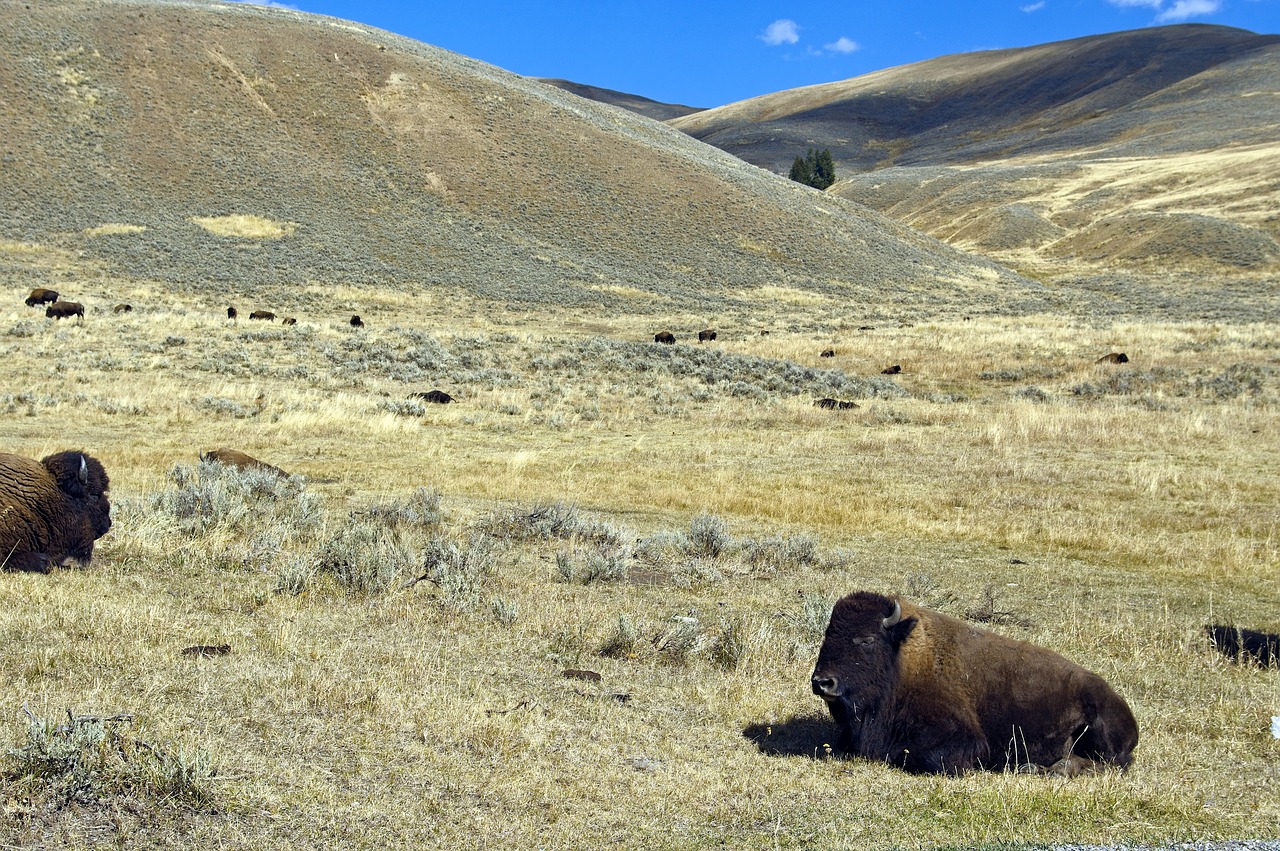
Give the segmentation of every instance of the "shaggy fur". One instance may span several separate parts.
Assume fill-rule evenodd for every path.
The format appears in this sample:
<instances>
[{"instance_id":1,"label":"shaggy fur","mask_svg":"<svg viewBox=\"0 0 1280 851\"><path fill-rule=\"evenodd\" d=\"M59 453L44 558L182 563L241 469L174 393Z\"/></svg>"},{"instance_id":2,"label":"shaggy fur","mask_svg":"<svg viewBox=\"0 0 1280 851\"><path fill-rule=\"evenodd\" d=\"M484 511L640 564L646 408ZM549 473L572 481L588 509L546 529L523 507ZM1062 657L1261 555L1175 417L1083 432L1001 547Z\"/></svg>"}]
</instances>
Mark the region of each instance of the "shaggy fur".
<instances>
[{"instance_id":1,"label":"shaggy fur","mask_svg":"<svg viewBox=\"0 0 1280 851\"><path fill-rule=\"evenodd\" d=\"M83 304L73 302L57 301L46 308L46 317L51 318L59 319L67 317L77 316L83 320L85 311Z\"/></svg>"},{"instance_id":2,"label":"shaggy fur","mask_svg":"<svg viewBox=\"0 0 1280 851\"><path fill-rule=\"evenodd\" d=\"M83 452L63 451L38 461L9 453L0 453L0 561L4 569L46 573L73 560L88 563L91 559L95 542L111 528L108 476L102 464Z\"/></svg>"},{"instance_id":3,"label":"shaggy fur","mask_svg":"<svg viewBox=\"0 0 1280 851\"><path fill-rule=\"evenodd\" d=\"M1221 625L1207 625L1204 629L1214 647L1234 662L1254 662L1265 667L1275 663L1280 664L1280 635L1240 627Z\"/></svg>"},{"instance_id":4,"label":"shaggy fur","mask_svg":"<svg viewBox=\"0 0 1280 851\"><path fill-rule=\"evenodd\" d=\"M952 617L874 593L857 591L836 603L812 679L813 692L824 699L841 730L841 746L849 753L898 766L912 772L954 774L976 769L1030 769L1069 776L1107 766L1128 767L1138 739L1138 726L1128 705L1103 679L1049 650L977 628ZM900 607L900 620L892 619L896 604Z\"/></svg>"},{"instance_id":5,"label":"shaggy fur","mask_svg":"<svg viewBox=\"0 0 1280 851\"><path fill-rule=\"evenodd\" d=\"M59 293L54 290L43 288L34 288L25 301L27 307L56 302L59 297Z\"/></svg>"}]
</instances>

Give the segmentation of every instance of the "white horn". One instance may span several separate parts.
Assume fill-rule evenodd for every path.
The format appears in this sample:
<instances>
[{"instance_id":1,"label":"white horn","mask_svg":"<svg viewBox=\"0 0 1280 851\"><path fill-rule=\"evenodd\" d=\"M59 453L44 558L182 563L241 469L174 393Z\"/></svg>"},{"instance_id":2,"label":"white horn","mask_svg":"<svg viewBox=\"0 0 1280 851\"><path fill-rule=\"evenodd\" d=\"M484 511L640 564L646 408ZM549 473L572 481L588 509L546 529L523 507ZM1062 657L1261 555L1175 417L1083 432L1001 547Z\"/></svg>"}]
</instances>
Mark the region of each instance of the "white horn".
<instances>
[{"instance_id":1,"label":"white horn","mask_svg":"<svg viewBox=\"0 0 1280 851\"><path fill-rule=\"evenodd\" d=\"M899 623L902 617L900 602L895 600L895 607L891 615L883 619L882 624L883 628L888 629Z\"/></svg>"}]
</instances>

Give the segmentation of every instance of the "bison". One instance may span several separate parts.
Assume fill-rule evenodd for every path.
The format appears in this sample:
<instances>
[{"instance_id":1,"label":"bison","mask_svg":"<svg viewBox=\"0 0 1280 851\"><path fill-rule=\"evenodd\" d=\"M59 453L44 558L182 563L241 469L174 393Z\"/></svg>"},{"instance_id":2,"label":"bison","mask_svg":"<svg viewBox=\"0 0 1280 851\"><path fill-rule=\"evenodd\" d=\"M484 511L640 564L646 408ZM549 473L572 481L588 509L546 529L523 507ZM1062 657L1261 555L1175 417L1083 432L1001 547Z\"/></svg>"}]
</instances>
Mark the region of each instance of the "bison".
<instances>
[{"instance_id":1,"label":"bison","mask_svg":"<svg viewBox=\"0 0 1280 851\"><path fill-rule=\"evenodd\" d=\"M704 342L715 341L717 338L717 332L713 329L706 329L698 332L698 342Z\"/></svg>"},{"instance_id":2,"label":"bison","mask_svg":"<svg viewBox=\"0 0 1280 851\"><path fill-rule=\"evenodd\" d=\"M276 317L273 311L263 310L255 310L249 314L249 319L254 320L274 321Z\"/></svg>"},{"instance_id":3,"label":"bison","mask_svg":"<svg viewBox=\"0 0 1280 851\"><path fill-rule=\"evenodd\" d=\"M293 326L297 324L297 319L294 317L287 317L283 319L281 324L285 326Z\"/></svg>"},{"instance_id":4,"label":"bison","mask_svg":"<svg viewBox=\"0 0 1280 851\"><path fill-rule=\"evenodd\" d=\"M126 313L134 311L132 305L127 303L121 303L115 305L113 308L113 313L119 314L120 313Z\"/></svg>"},{"instance_id":5,"label":"bison","mask_svg":"<svg viewBox=\"0 0 1280 851\"><path fill-rule=\"evenodd\" d=\"M1113 352L1105 355L1097 359L1095 363L1102 364L1104 363L1117 364L1129 363L1129 359L1125 353L1121 352L1119 353Z\"/></svg>"},{"instance_id":6,"label":"bison","mask_svg":"<svg viewBox=\"0 0 1280 851\"><path fill-rule=\"evenodd\" d=\"M896 375L902 373L902 368L900 364L895 364L882 370L880 374L889 375Z\"/></svg>"},{"instance_id":7,"label":"bison","mask_svg":"<svg viewBox=\"0 0 1280 851\"><path fill-rule=\"evenodd\" d=\"M852 401L847 401L830 398L822 398L814 402L815 406L825 409L840 410L846 410L859 408L858 404Z\"/></svg>"},{"instance_id":8,"label":"bison","mask_svg":"<svg viewBox=\"0 0 1280 851\"><path fill-rule=\"evenodd\" d=\"M81 303L62 301L57 301L46 307L46 317L58 319L73 316L77 316L82 320L84 317L84 307Z\"/></svg>"},{"instance_id":9,"label":"bison","mask_svg":"<svg viewBox=\"0 0 1280 851\"><path fill-rule=\"evenodd\" d=\"M654 343L670 344L674 344L676 340L674 335L668 331L664 331L656 334L654 338Z\"/></svg>"},{"instance_id":10,"label":"bison","mask_svg":"<svg viewBox=\"0 0 1280 851\"><path fill-rule=\"evenodd\" d=\"M238 450L227 448L220 448L215 450L201 451L200 460L204 463L214 463L236 468L240 470L260 470L274 473L282 477L288 477L289 474L279 468L264 462Z\"/></svg>"},{"instance_id":11,"label":"bison","mask_svg":"<svg viewBox=\"0 0 1280 851\"><path fill-rule=\"evenodd\" d=\"M453 397L446 393L437 389L424 392L417 392L410 395L410 398L415 398L423 400L430 403L439 404L447 404L455 401Z\"/></svg>"},{"instance_id":12,"label":"bison","mask_svg":"<svg viewBox=\"0 0 1280 851\"><path fill-rule=\"evenodd\" d=\"M227 319L234 321L237 319L238 313L237 309L233 306L227 306Z\"/></svg>"},{"instance_id":13,"label":"bison","mask_svg":"<svg viewBox=\"0 0 1280 851\"><path fill-rule=\"evenodd\" d=\"M1108 766L1124 769L1131 763L1139 729L1128 704L1100 677L1046 648L996 634L904 600L864 591L852 593L835 604L811 681L812 691L825 701L841 732L840 745L848 753L894 765L914 773L956 774L977 769L1015 768L1070 776Z\"/></svg>"},{"instance_id":14,"label":"bison","mask_svg":"<svg viewBox=\"0 0 1280 851\"><path fill-rule=\"evenodd\" d=\"M46 457L39 461L14 454L0 453L0 564L4 569L46 573L73 560L87 564L92 558L95 541L111 529L108 475L99 461L80 451L63 451Z\"/></svg>"},{"instance_id":15,"label":"bison","mask_svg":"<svg viewBox=\"0 0 1280 851\"><path fill-rule=\"evenodd\" d=\"M24 302L28 307L55 302L59 299L59 293L54 290L43 288L34 288Z\"/></svg>"},{"instance_id":16,"label":"bison","mask_svg":"<svg viewBox=\"0 0 1280 851\"><path fill-rule=\"evenodd\" d=\"M1255 662L1265 667L1275 663L1280 663L1280 635L1239 627L1219 625L1206 625L1205 630L1214 648L1235 662Z\"/></svg>"},{"instance_id":17,"label":"bison","mask_svg":"<svg viewBox=\"0 0 1280 851\"><path fill-rule=\"evenodd\" d=\"M832 358L836 355L834 349L824 349L820 354L820 357L825 358Z\"/></svg>"},{"instance_id":18,"label":"bison","mask_svg":"<svg viewBox=\"0 0 1280 851\"><path fill-rule=\"evenodd\" d=\"M349 319L349 324L354 328L362 328L366 326L364 322L359 315L354 315Z\"/></svg>"}]
</instances>

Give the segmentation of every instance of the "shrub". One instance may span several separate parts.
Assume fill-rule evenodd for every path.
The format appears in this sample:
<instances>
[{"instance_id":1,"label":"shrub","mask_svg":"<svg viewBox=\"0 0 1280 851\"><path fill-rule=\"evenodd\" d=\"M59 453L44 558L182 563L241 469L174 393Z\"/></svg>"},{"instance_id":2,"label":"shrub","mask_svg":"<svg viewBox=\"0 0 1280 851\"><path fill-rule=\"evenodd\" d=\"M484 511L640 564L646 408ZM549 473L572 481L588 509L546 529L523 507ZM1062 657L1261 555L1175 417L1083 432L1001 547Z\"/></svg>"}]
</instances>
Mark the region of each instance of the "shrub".
<instances>
[{"instance_id":1,"label":"shrub","mask_svg":"<svg viewBox=\"0 0 1280 851\"><path fill-rule=\"evenodd\" d=\"M774 571L812 566L819 562L817 539L810 534L801 534L790 537L776 536L760 539L749 539L744 544L742 558L747 565L756 570Z\"/></svg>"},{"instance_id":2,"label":"shrub","mask_svg":"<svg viewBox=\"0 0 1280 851\"><path fill-rule=\"evenodd\" d=\"M726 554L732 545L732 539L728 531L728 525L721 517L704 513L694 517L691 523L684 551L695 558L717 559Z\"/></svg>"},{"instance_id":3,"label":"shrub","mask_svg":"<svg viewBox=\"0 0 1280 851\"><path fill-rule=\"evenodd\" d=\"M487 537L478 534L470 536L465 547L438 537L428 543L423 561L423 573L416 581L428 580L439 588L439 600L446 609L455 612L469 611L479 605L491 577L496 574L499 552Z\"/></svg>"},{"instance_id":4,"label":"shrub","mask_svg":"<svg viewBox=\"0 0 1280 851\"><path fill-rule=\"evenodd\" d=\"M618 619L613 631L601 646L599 650L600 655L612 658L623 658L630 659L636 656L639 639L639 633L633 621L624 614L619 614Z\"/></svg>"},{"instance_id":5,"label":"shrub","mask_svg":"<svg viewBox=\"0 0 1280 851\"><path fill-rule=\"evenodd\" d=\"M173 488L152 495L149 502L152 513L171 519L180 531L192 535L206 533L215 529L240 532L277 526L290 537L305 537L317 531L324 520L323 502L320 496L305 491L305 483L301 477L283 477L269 470L236 468L216 463L201 462L197 467L177 463L168 474Z\"/></svg>"},{"instance_id":6,"label":"shrub","mask_svg":"<svg viewBox=\"0 0 1280 851\"><path fill-rule=\"evenodd\" d=\"M351 514L343 525L321 543L317 569L332 576L349 591L365 594L382 593L417 568L418 560L407 545L385 528L366 523Z\"/></svg>"}]
</instances>

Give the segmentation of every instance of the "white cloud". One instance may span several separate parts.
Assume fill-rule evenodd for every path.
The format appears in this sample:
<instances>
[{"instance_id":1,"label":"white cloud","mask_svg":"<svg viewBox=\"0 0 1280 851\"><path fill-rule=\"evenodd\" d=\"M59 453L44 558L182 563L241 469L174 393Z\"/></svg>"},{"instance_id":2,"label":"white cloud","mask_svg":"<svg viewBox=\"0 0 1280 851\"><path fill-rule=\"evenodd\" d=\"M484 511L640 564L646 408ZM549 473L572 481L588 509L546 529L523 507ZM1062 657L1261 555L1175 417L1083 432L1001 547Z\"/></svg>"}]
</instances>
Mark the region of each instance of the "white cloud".
<instances>
[{"instance_id":1,"label":"white cloud","mask_svg":"<svg viewBox=\"0 0 1280 851\"><path fill-rule=\"evenodd\" d=\"M787 19L779 19L770 24L759 38L769 45L796 44L799 40L799 27L794 20Z\"/></svg>"},{"instance_id":2,"label":"white cloud","mask_svg":"<svg viewBox=\"0 0 1280 851\"><path fill-rule=\"evenodd\" d=\"M1020 9L1022 12L1030 14L1042 10L1047 5L1046 0L1039 0L1041 1L1021 6Z\"/></svg>"},{"instance_id":3,"label":"white cloud","mask_svg":"<svg viewBox=\"0 0 1280 851\"><path fill-rule=\"evenodd\" d=\"M1148 7L1158 11L1163 4L1163 0L1108 0L1112 5L1120 7Z\"/></svg>"},{"instance_id":4,"label":"white cloud","mask_svg":"<svg viewBox=\"0 0 1280 851\"><path fill-rule=\"evenodd\" d=\"M1181 21L1189 18L1213 14L1217 12L1221 6L1220 0L1178 0L1166 9L1162 9L1156 18L1158 22Z\"/></svg>"},{"instance_id":5,"label":"white cloud","mask_svg":"<svg viewBox=\"0 0 1280 851\"><path fill-rule=\"evenodd\" d=\"M861 45L846 37L842 36L834 42L824 45L824 49L831 52L846 54L854 52L860 49Z\"/></svg>"}]
</instances>

